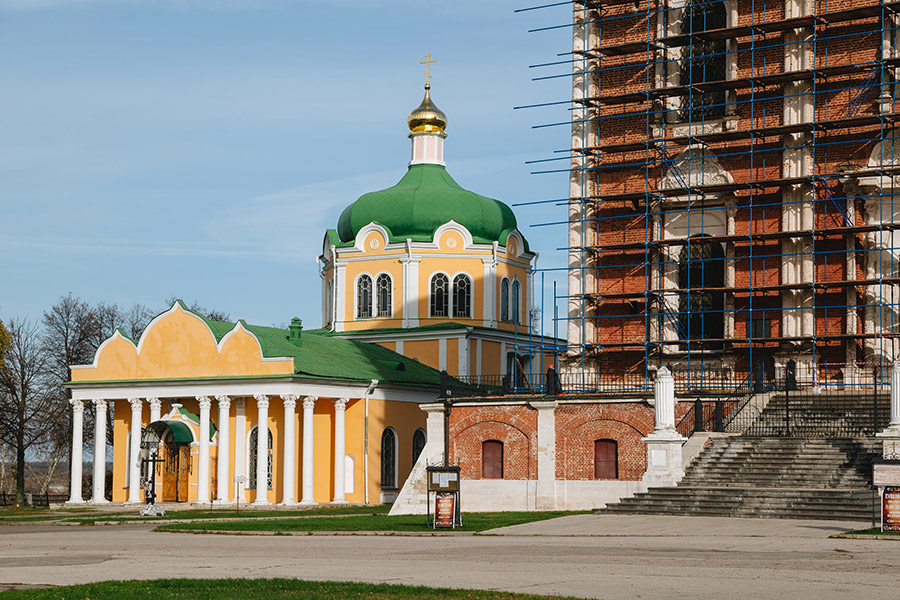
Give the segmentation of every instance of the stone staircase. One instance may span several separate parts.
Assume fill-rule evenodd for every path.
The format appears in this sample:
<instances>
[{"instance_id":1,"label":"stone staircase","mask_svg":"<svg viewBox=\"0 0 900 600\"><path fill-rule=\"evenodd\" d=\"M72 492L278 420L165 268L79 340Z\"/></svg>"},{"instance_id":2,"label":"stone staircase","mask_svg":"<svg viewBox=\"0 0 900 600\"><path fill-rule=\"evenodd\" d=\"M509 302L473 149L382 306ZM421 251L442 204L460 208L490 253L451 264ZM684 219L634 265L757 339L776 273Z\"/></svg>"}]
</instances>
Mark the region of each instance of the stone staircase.
<instances>
[{"instance_id":1,"label":"stone staircase","mask_svg":"<svg viewBox=\"0 0 900 600\"><path fill-rule=\"evenodd\" d=\"M865 437L834 439L811 437L730 437L713 439L688 468L684 477L676 487L655 488L595 511L599 513L696 515L713 516L830 519L868 521L872 516L874 498L871 485L871 461L881 455L880 440Z\"/></svg>"}]
</instances>

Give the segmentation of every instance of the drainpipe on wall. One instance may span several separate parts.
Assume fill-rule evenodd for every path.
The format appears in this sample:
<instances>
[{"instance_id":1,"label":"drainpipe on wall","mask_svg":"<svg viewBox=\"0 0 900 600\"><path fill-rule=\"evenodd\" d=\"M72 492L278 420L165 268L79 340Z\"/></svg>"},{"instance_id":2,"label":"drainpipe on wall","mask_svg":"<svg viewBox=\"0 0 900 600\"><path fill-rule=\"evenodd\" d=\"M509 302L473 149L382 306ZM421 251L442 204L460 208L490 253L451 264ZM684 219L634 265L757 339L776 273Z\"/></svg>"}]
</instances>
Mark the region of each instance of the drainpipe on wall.
<instances>
[{"instance_id":1,"label":"drainpipe on wall","mask_svg":"<svg viewBox=\"0 0 900 600\"><path fill-rule=\"evenodd\" d=\"M364 502L369 505L369 490L368 467L369 459L368 445L369 435L369 400L372 393L379 382L377 379L372 379L370 384L364 394L365 411L364 424Z\"/></svg>"}]
</instances>

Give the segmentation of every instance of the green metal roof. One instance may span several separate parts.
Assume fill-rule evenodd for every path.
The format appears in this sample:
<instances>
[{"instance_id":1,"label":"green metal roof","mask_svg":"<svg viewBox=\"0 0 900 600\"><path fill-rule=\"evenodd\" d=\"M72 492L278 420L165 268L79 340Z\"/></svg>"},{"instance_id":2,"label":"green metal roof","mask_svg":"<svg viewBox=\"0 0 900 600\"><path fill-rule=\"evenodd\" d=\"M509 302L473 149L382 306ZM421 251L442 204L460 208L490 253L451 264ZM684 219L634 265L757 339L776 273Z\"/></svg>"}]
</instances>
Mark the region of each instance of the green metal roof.
<instances>
[{"instance_id":1,"label":"green metal roof","mask_svg":"<svg viewBox=\"0 0 900 600\"><path fill-rule=\"evenodd\" d=\"M331 242L339 246L352 245L358 232L365 226L373 222L387 228L391 242L402 242L409 238L415 241L431 241L437 228L452 220L466 227L472 235L474 242L489 244L495 242L505 245L509 234L517 227L516 218L509 206L499 201L467 191L457 184L442 165L419 164L410 166L403 178L391 188L366 194L345 209L339 218L336 233L333 229L328 232Z\"/></svg>"},{"instance_id":2,"label":"green metal roof","mask_svg":"<svg viewBox=\"0 0 900 600\"><path fill-rule=\"evenodd\" d=\"M166 421L160 420L149 424L145 433L145 437L148 431L156 435L159 439L163 439L165 430L168 429L173 435L174 441L178 443L190 443L194 441L192 433L189 427L183 423L176 421Z\"/></svg>"},{"instance_id":3,"label":"green metal roof","mask_svg":"<svg viewBox=\"0 0 900 600\"><path fill-rule=\"evenodd\" d=\"M251 325L244 326L259 339L265 357L294 357L294 375L356 381L368 381L375 378L384 383L391 383L440 386L440 372L419 362L377 345L324 335L320 332L302 331L298 344L288 341L289 331L284 329Z\"/></svg>"}]
</instances>

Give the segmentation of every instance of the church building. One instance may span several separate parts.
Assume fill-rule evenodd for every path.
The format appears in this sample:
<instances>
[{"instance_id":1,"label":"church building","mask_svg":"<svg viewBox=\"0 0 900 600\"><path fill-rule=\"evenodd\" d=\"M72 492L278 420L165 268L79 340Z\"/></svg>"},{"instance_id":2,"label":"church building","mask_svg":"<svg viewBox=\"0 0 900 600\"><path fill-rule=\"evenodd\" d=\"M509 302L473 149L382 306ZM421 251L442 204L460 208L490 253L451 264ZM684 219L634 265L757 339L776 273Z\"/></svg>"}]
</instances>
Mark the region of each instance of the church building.
<instances>
[{"instance_id":1,"label":"church building","mask_svg":"<svg viewBox=\"0 0 900 600\"><path fill-rule=\"evenodd\" d=\"M461 188L447 172L442 155L447 117L433 104L427 82L423 101L408 117L413 156L406 175L391 188L363 195L343 211L335 229L326 231L321 257L323 328L305 331L296 317L286 329L210 320L178 303L152 320L137 341L118 331L100 346L92 364L72 366L73 449L71 503L82 503L83 411L92 402L96 416L92 502L144 502L143 482L152 481L158 501L206 504L305 505L334 502L392 503L426 444L426 415L419 406L434 402L447 381L485 380L499 386L506 375L524 379L552 364L552 354L532 352L530 348L552 347L552 341L531 335L532 276L535 258L508 205ZM105 478L107 418L112 421L112 489Z\"/></svg>"}]
</instances>

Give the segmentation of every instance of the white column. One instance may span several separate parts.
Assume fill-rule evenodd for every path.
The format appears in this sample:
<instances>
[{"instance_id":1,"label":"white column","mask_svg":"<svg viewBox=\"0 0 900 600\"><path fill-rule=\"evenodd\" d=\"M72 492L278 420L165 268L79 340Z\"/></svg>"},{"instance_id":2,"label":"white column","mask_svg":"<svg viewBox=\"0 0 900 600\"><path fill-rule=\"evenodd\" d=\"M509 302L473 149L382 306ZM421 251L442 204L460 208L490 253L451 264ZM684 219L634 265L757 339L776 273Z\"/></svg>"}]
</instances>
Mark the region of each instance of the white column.
<instances>
[{"instance_id":1,"label":"white column","mask_svg":"<svg viewBox=\"0 0 900 600\"><path fill-rule=\"evenodd\" d=\"M674 430L675 425L674 418L674 407L675 403L674 388L674 378L666 367L662 367L657 373L654 388L655 410L655 430Z\"/></svg>"},{"instance_id":2,"label":"white column","mask_svg":"<svg viewBox=\"0 0 900 600\"><path fill-rule=\"evenodd\" d=\"M128 503L140 503L140 452L142 400L139 398L129 398L128 401L131 406L131 435L129 453L129 492Z\"/></svg>"},{"instance_id":3,"label":"white column","mask_svg":"<svg viewBox=\"0 0 900 600\"><path fill-rule=\"evenodd\" d=\"M150 408L150 423L160 420L161 402L159 398L151 397L147 398Z\"/></svg>"},{"instance_id":4,"label":"white column","mask_svg":"<svg viewBox=\"0 0 900 600\"><path fill-rule=\"evenodd\" d=\"M95 407L95 440L93 474L93 488L92 503L100 504L109 502L105 499L105 478L106 456L106 427L107 405L106 400L93 399Z\"/></svg>"},{"instance_id":5,"label":"white column","mask_svg":"<svg viewBox=\"0 0 900 600\"><path fill-rule=\"evenodd\" d=\"M345 409L349 398L341 398L334 401L335 409L335 429L334 486L335 491L333 503L342 503L346 502L345 493L345 456L346 452L345 445Z\"/></svg>"},{"instance_id":6,"label":"white column","mask_svg":"<svg viewBox=\"0 0 900 600\"><path fill-rule=\"evenodd\" d=\"M83 451L83 417L84 405L82 400L69 400L73 410L72 431L72 444L70 458L70 471L71 475L70 498L67 503L70 504L83 504L82 491Z\"/></svg>"},{"instance_id":7,"label":"white column","mask_svg":"<svg viewBox=\"0 0 900 600\"><path fill-rule=\"evenodd\" d=\"M267 395L253 395L257 403L258 414L257 423L257 465L256 474L249 474L256 477L256 497L253 504L258 505L269 505L268 494L268 412L269 400Z\"/></svg>"},{"instance_id":8,"label":"white column","mask_svg":"<svg viewBox=\"0 0 900 600\"><path fill-rule=\"evenodd\" d=\"M295 490L295 451L296 447L295 432L295 414L297 395L283 395L284 409L284 439L283 448L284 464L282 481L283 485L283 492L282 505L296 505Z\"/></svg>"},{"instance_id":9,"label":"white column","mask_svg":"<svg viewBox=\"0 0 900 600\"><path fill-rule=\"evenodd\" d=\"M225 395L217 395L216 400L218 404L217 457L217 475L216 504L228 503L229 499L228 491L229 487L229 457L231 444L230 439L230 398Z\"/></svg>"},{"instance_id":10,"label":"white column","mask_svg":"<svg viewBox=\"0 0 900 600\"><path fill-rule=\"evenodd\" d=\"M890 411L890 420L888 429L900 431L900 361L893 363L891 371Z\"/></svg>"},{"instance_id":11,"label":"white column","mask_svg":"<svg viewBox=\"0 0 900 600\"><path fill-rule=\"evenodd\" d=\"M210 427L210 413L211 401L209 397L205 396L197 396L196 398L199 404L200 414L198 484L198 493L196 503L203 504L209 503L209 481L210 451L209 447Z\"/></svg>"},{"instance_id":12,"label":"white column","mask_svg":"<svg viewBox=\"0 0 900 600\"><path fill-rule=\"evenodd\" d=\"M235 464L234 473L235 477L246 477L245 469L246 465L246 417L245 413L246 401L244 398L235 398L236 423L235 434ZM246 481L243 483L235 483L234 492L236 501L243 501L244 497L243 490L247 488Z\"/></svg>"},{"instance_id":13,"label":"white column","mask_svg":"<svg viewBox=\"0 0 900 600\"><path fill-rule=\"evenodd\" d=\"M301 505L312 505L316 504L314 497L314 462L313 458L314 436L313 418L314 412L314 407L317 397L309 396L303 400L303 416L302 485L302 490Z\"/></svg>"}]
</instances>

